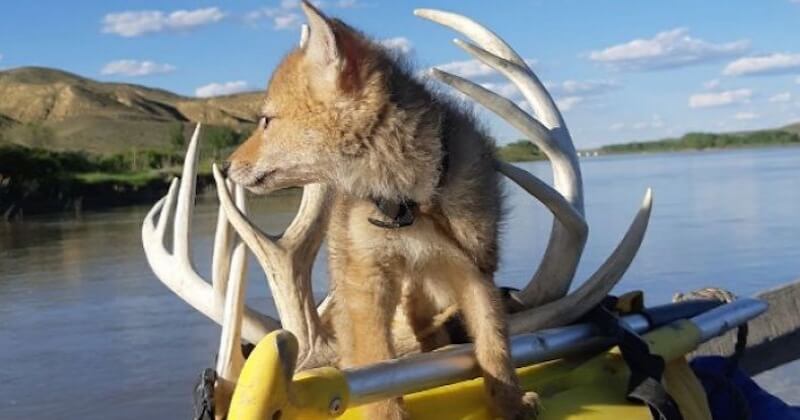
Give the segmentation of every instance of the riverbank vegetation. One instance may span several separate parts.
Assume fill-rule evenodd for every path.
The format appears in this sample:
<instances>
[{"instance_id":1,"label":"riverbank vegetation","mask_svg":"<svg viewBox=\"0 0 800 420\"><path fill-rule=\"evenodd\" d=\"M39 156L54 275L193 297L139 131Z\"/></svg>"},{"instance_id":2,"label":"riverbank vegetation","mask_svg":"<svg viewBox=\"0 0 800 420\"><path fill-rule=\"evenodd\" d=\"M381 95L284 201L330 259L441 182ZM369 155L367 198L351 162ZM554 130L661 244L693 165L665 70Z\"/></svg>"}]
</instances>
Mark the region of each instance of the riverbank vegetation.
<instances>
[{"instance_id":1,"label":"riverbank vegetation","mask_svg":"<svg viewBox=\"0 0 800 420\"><path fill-rule=\"evenodd\" d=\"M0 142L0 217L7 220L19 215L63 211L75 211L147 202L163 195L171 178L179 173L183 161L185 145L182 126L176 125L172 133L171 147L167 149L147 149L141 150L134 146L127 153L99 154L71 151L57 151L18 144L11 135L15 133L35 134L46 139L48 135L46 128L32 125L24 130L3 133ZM240 142L243 135L228 128L211 126L204 129L200 152L200 186L210 181L210 164L227 154L232 147ZM36 144L48 144L38 140Z\"/></svg>"},{"instance_id":2,"label":"riverbank vegetation","mask_svg":"<svg viewBox=\"0 0 800 420\"><path fill-rule=\"evenodd\" d=\"M544 154L533 144L527 140L521 140L502 146L497 148L497 156L502 160L508 162L516 162L540 160L545 159Z\"/></svg>"},{"instance_id":3,"label":"riverbank vegetation","mask_svg":"<svg viewBox=\"0 0 800 420\"><path fill-rule=\"evenodd\" d=\"M800 145L800 135L784 130L764 130L751 132L718 134L710 133L690 133L676 139L665 139L656 141L624 143L604 146L599 149L599 153L650 153L679 151L760 147Z\"/></svg>"}]
</instances>

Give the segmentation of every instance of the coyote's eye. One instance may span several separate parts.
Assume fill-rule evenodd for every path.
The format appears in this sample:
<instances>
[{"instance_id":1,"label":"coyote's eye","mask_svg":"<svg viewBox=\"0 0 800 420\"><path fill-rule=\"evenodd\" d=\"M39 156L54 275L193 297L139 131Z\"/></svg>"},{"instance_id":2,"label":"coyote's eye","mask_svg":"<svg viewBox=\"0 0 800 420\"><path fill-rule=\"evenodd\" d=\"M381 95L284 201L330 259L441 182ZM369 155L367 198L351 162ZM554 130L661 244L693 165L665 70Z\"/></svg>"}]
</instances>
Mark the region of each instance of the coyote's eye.
<instances>
[{"instance_id":1,"label":"coyote's eye","mask_svg":"<svg viewBox=\"0 0 800 420\"><path fill-rule=\"evenodd\" d=\"M263 130L265 130L268 126L272 118L268 117L269 116L262 115L260 119L259 120L259 128Z\"/></svg>"}]
</instances>

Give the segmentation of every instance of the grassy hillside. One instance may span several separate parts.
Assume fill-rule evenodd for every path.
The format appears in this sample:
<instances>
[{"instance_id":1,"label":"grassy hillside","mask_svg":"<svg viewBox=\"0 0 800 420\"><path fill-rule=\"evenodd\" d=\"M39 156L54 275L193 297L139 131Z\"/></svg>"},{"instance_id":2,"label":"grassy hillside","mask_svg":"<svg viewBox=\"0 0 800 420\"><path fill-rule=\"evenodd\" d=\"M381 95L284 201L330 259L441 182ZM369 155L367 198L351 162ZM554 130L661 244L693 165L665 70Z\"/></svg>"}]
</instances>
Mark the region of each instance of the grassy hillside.
<instances>
[{"instance_id":1,"label":"grassy hillside","mask_svg":"<svg viewBox=\"0 0 800 420\"><path fill-rule=\"evenodd\" d=\"M162 90L129 84L99 82L59 70L29 67L0 71L0 215L9 218L15 215L79 208L94 208L153 200L164 192L169 178L179 169L187 140L196 121L206 124L201 141L201 168L210 168L210 161L222 157L254 127L261 102L261 93L249 93L212 98L190 98Z\"/></svg>"},{"instance_id":2,"label":"grassy hillside","mask_svg":"<svg viewBox=\"0 0 800 420\"><path fill-rule=\"evenodd\" d=\"M31 67L24 67L0 72L0 136L2 142L59 151L81 151L98 154L111 154L128 153L134 150L166 150L172 147L171 134L177 124L187 131L193 122L202 122L209 125L228 128L237 133L249 131L256 122L261 98L261 93L247 93L214 98L189 98L165 91L132 84L98 82L59 70Z\"/></svg>"},{"instance_id":3,"label":"grassy hillside","mask_svg":"<svg viewBox=\"0 0 800 420\"><path fill-rule=\"evenodd\" d=\"M785 131L796 134L800 135L800 122L789 125L788 125L782 128L783 131Z\"/></svg>"}]
</instances>

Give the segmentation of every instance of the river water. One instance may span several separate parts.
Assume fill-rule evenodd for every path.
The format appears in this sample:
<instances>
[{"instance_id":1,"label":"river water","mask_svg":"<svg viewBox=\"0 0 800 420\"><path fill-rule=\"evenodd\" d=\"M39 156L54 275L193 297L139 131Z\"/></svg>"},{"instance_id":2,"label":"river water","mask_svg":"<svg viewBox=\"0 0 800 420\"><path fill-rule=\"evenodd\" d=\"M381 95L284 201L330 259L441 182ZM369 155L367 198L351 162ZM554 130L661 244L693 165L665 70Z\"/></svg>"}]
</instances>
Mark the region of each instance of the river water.
<instances>
[{"instance_id":1,"label":"river water","mask_svg":"<svg viewBox=\"0 0 800 420\"><path fill-rule=\"evenodd\" d=\"M213 365L220 329L169 292L151 273L140 245L140 228L147 206L84 214L80 219L57 217L28 218L24 222L0 226L0 419L80 418L85 419L188 419L191 411L191 387L202 368ZM575 283L587 278L614 248L635 213L647 186L654 189L654 210L642 250L616 291L645 289L649 303L667 303L673 293L712 285L726 288L745 296L800 278L800 147L716 152L610 156L582 160L590 235ZM527 282L544 250L552 219L544 208L511 184L507 185L509 212L505 226L499 284L519 286ZM214 195L204 195L195 209L193 249L198 270L207 276L216 210ZM257 200L251 207L256 221L268 231L277 232L290 221L300 198L291 194ZM758 377L769 390L794 403L800 403L800 363L796 363ZM265 311L271 311L263 273L251 261L249 303ZM550 179L548 164L541 162L520 164L542 178ZM326 286L324 260L315 266L314 281L320 291Z\"/></svg>"}]
</instances>

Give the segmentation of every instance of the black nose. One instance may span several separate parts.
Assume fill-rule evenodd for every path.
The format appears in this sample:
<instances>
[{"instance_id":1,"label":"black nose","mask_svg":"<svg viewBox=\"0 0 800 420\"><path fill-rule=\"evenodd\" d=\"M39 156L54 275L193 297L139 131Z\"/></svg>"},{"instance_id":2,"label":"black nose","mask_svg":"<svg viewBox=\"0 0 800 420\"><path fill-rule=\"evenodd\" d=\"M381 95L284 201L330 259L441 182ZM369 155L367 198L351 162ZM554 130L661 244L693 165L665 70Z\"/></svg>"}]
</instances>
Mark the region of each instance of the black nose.
<instances>
[{"instance_id":1,"label":"black nose","mask_svg":"<svg viewBox=\"0 0 800 420\"><path fill-rule=\"evenodd\" d=\"M230 161L225 161L221 163L220 168L221 173L225 176L229 175L228 174L228 171L230 167L231 164Z\"/></svg>"}]
</instances>

